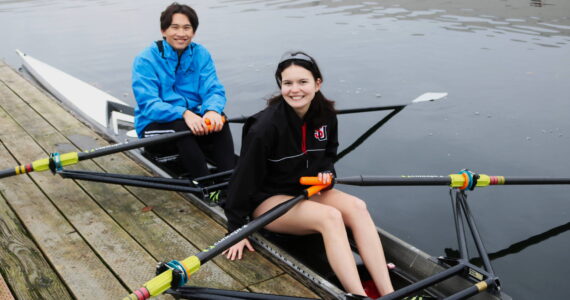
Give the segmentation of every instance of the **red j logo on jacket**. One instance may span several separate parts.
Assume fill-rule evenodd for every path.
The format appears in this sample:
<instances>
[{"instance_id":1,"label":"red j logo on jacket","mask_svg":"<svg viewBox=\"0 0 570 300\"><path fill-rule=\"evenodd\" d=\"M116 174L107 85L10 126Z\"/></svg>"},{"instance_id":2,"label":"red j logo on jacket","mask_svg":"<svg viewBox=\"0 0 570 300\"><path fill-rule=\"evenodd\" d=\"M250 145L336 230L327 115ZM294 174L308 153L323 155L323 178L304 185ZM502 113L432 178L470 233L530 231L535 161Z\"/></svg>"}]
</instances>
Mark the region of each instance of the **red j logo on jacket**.
<instances>
[{"instance_id":1,"label":"red j logo on jacket","mask_svg":"<svg viewBox=\"0 0 570 300\"><path fill-rule=\"evenodd\" d=\"M326 132L327 125L323 125L318 129L315 130L314 133L315 138L320 141L324 141L327 140L327 130Z\"/></svg>"}]
</instances>

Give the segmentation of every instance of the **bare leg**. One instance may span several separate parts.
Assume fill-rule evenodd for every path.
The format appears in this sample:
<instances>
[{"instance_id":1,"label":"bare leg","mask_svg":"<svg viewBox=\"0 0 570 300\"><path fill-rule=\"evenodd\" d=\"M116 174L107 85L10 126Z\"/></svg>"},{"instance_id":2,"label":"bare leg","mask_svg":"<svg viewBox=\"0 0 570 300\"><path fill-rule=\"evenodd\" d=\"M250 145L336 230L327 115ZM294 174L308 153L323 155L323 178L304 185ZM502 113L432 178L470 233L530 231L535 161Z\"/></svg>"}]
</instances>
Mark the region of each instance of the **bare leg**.
<instances>
[{"instance_id":1,"label":"bare leg","mask_svg":"<svg viewBox=\"0 0 570 300\"><path fill-rule=\"evenodd\" d=\"M343 222L341 213L336 208L311 201L302 201L281 217L266 226L266 229L276 232L289 234L300 235L315 233L321 233L323 238L327 256L329 263L346 291L354 294L365 295L359 276L351 249L348 240L345 226ZM283 201L291 198L290 196L278 195L269 198L256 208L253 215L257 217Z\"/></svg>"},{"instance_id":2,"label":"bare leg","mask_svg":"<svg viewBox=\"0 0 570 300\"><path fill-rule=\"evenodd\" d=\"M325 192L319 197L314 197L313 201L337 208L342 214L344 222L352 231L355 240L361 256L373 280L381 295L385 295L394 291L389 275L383 250L380 239L373 221L366 207L364 201L336 189Z\"/></svg>"}]
</instances>

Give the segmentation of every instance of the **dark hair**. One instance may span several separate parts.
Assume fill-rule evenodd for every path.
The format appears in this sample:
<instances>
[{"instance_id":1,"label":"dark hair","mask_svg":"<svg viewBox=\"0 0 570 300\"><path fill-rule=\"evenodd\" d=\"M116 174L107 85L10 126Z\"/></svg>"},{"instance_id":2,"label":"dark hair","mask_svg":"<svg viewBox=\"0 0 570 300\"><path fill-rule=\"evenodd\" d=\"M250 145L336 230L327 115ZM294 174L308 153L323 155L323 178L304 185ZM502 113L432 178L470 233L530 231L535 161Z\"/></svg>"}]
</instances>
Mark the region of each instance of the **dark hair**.
<instances>
[{"instance_id":1,"label":"dark hair","mask_svg":"<svg viewBox=\"0 0 570 300\"><path fill-rule=\"evenodd\" d=\"M187 5L176 3L178 2L174 2L166 8L161 14L160 19L161 30L166 31L170 26L172 22L173 15L177 13L183 14L187 16L192 26L194 33L198 29L199 22L197 14L194 9Z\"/></svg>"},{"instance_id":2,"label":"dark hair","mask_svg":"<svg viewBox=\"0 0 570 300\"><path fill-rule=\"evenodd\" d=\"M295 65L303 68L311 72L315 81L319 79L323 82L323 77L319 68L314 58L301 51L296 51L292 52L288 52L283 55L277 67L275 74L275 78L278 86L281 88L282 72L290 66ZM322 125L330 117L336 114L336 111L334 107L334 102L326 98L320 90L316 92L305 117L305 120L315 127ZM268 105L273 105L285 100L281 94L279 94L267 100Z\"/></svg>"}]
</instances>

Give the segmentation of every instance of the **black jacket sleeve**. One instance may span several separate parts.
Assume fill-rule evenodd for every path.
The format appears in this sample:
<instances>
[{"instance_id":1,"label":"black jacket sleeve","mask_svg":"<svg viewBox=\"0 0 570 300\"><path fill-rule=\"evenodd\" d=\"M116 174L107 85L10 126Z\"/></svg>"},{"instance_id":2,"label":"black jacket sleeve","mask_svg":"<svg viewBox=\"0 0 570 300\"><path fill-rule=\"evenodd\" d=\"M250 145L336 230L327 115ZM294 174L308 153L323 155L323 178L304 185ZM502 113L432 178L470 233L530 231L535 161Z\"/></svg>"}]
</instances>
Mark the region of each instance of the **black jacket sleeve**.
<instances>
[{"instance_id":1,"label":"black jacket sleeve","mask_svg":"<svg viewBox=\"0 0 570 300\"><path fill-rule=\"evenodd\" d=\"M325 156L326 163L327 167L324 171L331 171L336 177L336 173L334 168L334 164L337 158L337 152L339 144L338 141L338 122L336 116L333 116L329 124L328 142L326 147Z\"/></svg>"},{"instance_id":2,"label":"black jacket sleeve","mask_svg":"<svg viewBox=\"0 0 570 300\"><path fill-rule=\"evenodd\" d=\"M266 164L268 149L268 142L263 128L257 128L252 124L255 120L251 119L246 122L243 130L241 151L237 166L232 176L228 192L228 197L224 206L224 210L228 221L228 232L232 232L242 226L246 224L248 216L252 213L255 208L252 198L260 189L267 172L266 168Z\"/></svg>"},{"instance_id":3,"label":"black jacket sleeve","mask_svg":"<svg viewBox=\"0 0 570 300\"><path fill-rule=\"evenodd\" d=\"M336 115L331 118L331 120L329 123L328 141L327 146L325 152L325 157L326 163L325 161L326 168L322 171L327 173L327 171L331 172L335 178L337 176L336 171L334 167L334 163L336 162L337 158L337 153L339 144L338 141L338 123ZM331 185L324 190L325 191L334 188L334 180Z\"/></svg>"}]
</instances>

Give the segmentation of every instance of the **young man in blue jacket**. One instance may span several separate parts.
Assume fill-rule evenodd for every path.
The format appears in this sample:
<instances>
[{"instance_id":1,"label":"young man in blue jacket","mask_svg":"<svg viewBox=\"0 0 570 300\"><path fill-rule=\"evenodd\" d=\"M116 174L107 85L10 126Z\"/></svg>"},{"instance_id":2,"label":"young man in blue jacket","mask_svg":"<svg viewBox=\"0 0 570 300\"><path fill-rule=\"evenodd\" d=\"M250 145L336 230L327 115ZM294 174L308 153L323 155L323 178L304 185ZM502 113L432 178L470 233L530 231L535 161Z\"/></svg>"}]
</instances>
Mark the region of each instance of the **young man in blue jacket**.
<instances>
[{"instance_id":1,"label":"young man in blue jacket","mask_svg":"<svg viewBox=\"0 0 570 300\"><path fill-rule=\"evenodd\" d=\"M173 3L160 15L161 32L164 39L155 42L136 57L133 64L132 79L132 87L138 106L135 110L135 129L140 138L161 134L190 130L194 134L175 141L185 169L192 178L208 175L206 157L212 160L220 171L232 169L235 163L233 142L229 126L223 122L222 116L226 101L225 89L218 79L211 55L205 47L192 41L199 23L197 13L190 6ZM212 125L207 127L207 122Z\"/></svg>"}]
</instances>

